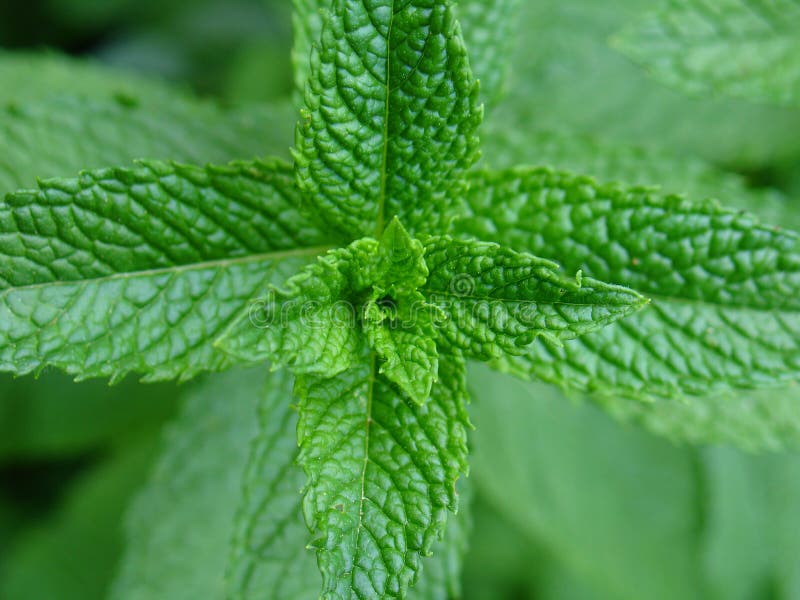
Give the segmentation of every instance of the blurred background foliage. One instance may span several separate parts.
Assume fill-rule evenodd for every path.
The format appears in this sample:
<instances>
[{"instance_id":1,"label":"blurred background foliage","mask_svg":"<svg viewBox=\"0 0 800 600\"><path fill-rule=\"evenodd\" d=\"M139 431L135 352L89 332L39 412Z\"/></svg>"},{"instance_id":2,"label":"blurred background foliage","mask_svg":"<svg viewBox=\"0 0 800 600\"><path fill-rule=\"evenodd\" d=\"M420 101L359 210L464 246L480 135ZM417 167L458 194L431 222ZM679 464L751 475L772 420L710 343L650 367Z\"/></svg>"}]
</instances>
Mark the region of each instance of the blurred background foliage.
<instances>
[{"instance_id":1,"label":"blurred background foliage","mask_svg":"<svg viewBox=\"0 0 800 600\"><path fill-rule=\"evenodd\" d=\"M800 600L800 456L793 449L798 436L797 391L773 394L788 405L784 438L765 438L748 452L725 445L680 445L647 431L671 434L681 423L644 419L645 429L615 421L597 408L546 386L523 383L474 367L473 443L474 533L463 576L463 597L468 600L711 599ZM516 24L522 31L502 101L488 105L485 161L499 165L520 162L556 164L596 175L705 195L731 193L731 202L784 222L799 223L795 200L800 193L800 113L725 99L691 99L647 79L644 73L608 47L607 37L650 4L643 0L524 0ZM4 600L87 600L106 597L124 542L120 522L133 494L147 478L163 425L175 412L185 386L72 382L49 371L38 380L0 378L0 597ZM15 51L55 50L175 84L229 108L262 103L262 127L276 132L268 143L252 139L252 152L285 152L291 143L291 9L289 0L9 0L0 4L0 47ZM154 86L145 96L149 109L176 110L176 120L187 118L158 95L159 84L122 76L137 91ZM36 84L41 66L34 61L19 77L14 97ZM220 116L219 129L231 132L246 130L234 112ZM0 181L5 186L31 184L22 166ZM225 147L209 137L220 153L205 160L226 160ZM178 158L203 160L177 147ZM667 436L694 441L692 432ZM144 138L138 149L151 151Z\"/></svg>"}]
</instances>

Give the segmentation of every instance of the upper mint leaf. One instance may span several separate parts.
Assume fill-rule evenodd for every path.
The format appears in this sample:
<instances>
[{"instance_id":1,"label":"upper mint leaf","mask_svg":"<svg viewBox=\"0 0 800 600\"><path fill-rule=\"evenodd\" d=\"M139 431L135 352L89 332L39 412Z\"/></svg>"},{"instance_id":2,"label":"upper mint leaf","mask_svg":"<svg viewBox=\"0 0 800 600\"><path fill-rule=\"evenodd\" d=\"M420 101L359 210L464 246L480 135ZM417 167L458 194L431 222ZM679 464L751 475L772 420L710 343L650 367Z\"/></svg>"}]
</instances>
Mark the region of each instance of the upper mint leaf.
<instances>
[{"instance_id":1,"label":"upper mint leaf","mask_svg":"<svg viewBox=\"0 0 800 600\"><path fill-rule=\"evenodd\" d=\"M303 506L307 522L313 532L319 567L323 575L323 599L403 598L418 576L420 557L428 554L434 541L443 534L447 511L457 507L456 480L466 469L466 393L463 361L450 356L439 364L439 382L433 387L430 398L422 405L409 401L378 373L375 356L365 358L337 378L326 380L304 376L297 380L300 412L299 434L300 462L309 477Z\"/></svg>"},{"instance_id":2,"label":"upper mint leaf","mask_svg":"<svg viewBox=\"0 0 800 600\"><path fill-rule=\"evenodd\" d=\"M766 101L795 106L800 105L800 4L795 0L715 0L709 3L698 0L674 0L661 9L650 13L625 29L613 39L613 45L635 61L644 65L649 72L660 80L694 94L706 92L721 93L757 101Z\"/></svg>"},{"instance_id":3,"label":"upper mint leaf","mask_svg":"<svg viewBox=\"0 0 800 600\"><path fill-rule=\"evenodd\" d=\"M306 86L305 105L297 131L295 156L298 180L313 210L323 221L347 239L380 234L393 216L398 216L413 232L443 224L452 216L450 209L464 189L463 173L478 157L477 129L483 115L478 103L478 87L472 74L450 0L413 0L401 3L386 0L336 0L322 30L320 42L311 53L311 73Z\"/></svg>"},{"instance_id":4,"label":"upper mint leaf","mask_svg":"<svg viewBox=\"0 0 800 600\"><path fill-rule=\"evenodd\" d=\"M642 308L648 301L632 290L577 275L574 279L564 277L553 262L504 248L490 242L466 241L445 236L430 238L426 243L426 261L430 274L423 290L424 297L441 308L446 317L439 325L441 334L448 344L482 360L497 358L506 353L521 354L540 336L557 345L563 340L585 334L605 326Z\"/></svg>"},{"instance_id":5,"label":"upper mint leaf","mask_svg":"<svg viewBox=\"0 0 800 600\"><path fill-rule=\"evenodd\" d=\"M800 256L796 233L764 225L747 213L724 209L715 201L693 202L645 188L600 184L589 178L541 169L523 169L475 174L468 199L472 213L456 224L456 231L481 238L491 236L514 248L557 258L569 267L608 281L625 282L653 298L652 307L624 321L556 348L536 343L526 357L504 358L509 369L582 390L641 397L701 394L715 390L753 387L797 380L800 375Z\"/></svg>"},{"instance_id":6,"label":"upper mint leaf","mask_svg":"<svg viewBox=\"0 0 800 600\"><path fill-rule=\"evenodd\" d=\"M39 189L8 195L0 210L0 369L23 375L51 364L79 378L107 376L117 380L133 370L149 379L186 378L204 370L222 369L232 364L231 357L213 348L212 342L249 300L263 294L268 283L280 281L324 250L325 236L300 215L296 207L300 200L289 167L281 163L261 161L203 168L158 162L143 162L133 169L111 169L85 173L76 179L43 181Z\"/></svg>"}]
</instances>

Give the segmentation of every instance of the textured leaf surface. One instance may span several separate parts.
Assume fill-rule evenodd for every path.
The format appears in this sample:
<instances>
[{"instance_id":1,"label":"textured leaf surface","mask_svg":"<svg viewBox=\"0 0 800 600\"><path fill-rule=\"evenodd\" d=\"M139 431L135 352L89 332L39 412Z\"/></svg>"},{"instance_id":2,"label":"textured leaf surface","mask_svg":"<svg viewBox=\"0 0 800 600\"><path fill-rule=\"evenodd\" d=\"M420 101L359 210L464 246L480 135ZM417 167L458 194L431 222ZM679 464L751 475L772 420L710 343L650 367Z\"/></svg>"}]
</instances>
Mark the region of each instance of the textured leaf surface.
<instances>
[{"instance_id":1,"label":"textured leaf surface","mask_svg":"<svg viewBox=\"0 0 800 600\"><path fill-rule=\"evenodd\" d=\"M210 162L220 163L266 154L285 155L291 139L291 129L285 124L293 119L286 107L280 105L261 108L252 107L238 112L224 112L203 103L166 100L156 105L126 101L105 96L96 99L62 95L35 102L14 102L0 107L0 138L5 142L0 149L0 194L36 185L38 177L71 177L82 170L121 166L140 158L164 159L203 164Z\"/></svg>"},{"instance_id":2,"label":"textured leaf surface","mask_svg":"<svg viewBox=\"0 0 800 600\"><path fill-rule=\"evenodd\" d=\"M322 582L313 552L308 547L308 530L303 520L301 490L305 481L304 473L296 463L298 451L296 434L297 414L289 405L292 392L290 378L280 372L270 376L259 410L259 433L252 445L244 483L243 499L238 510L227 579L229 597L240 599L277 598L284 600L304 600L319 596ZM449 517L444 539L434 544L432 557L424 562L418 583L409 591L408 600L448 600L459 595L461 558L465 550L469 528L468 505L464 498L464 482L459 482L459 514Z\"/></svg>"},{"instance_id":3,"label":"textured leaf surface","mask_svg":"<svg viewBox=\"0 0 800 600\"><path fill-rule=\"evenodd\" d=\"M182 412L165 433L160 455L147 483L130 508L126 525L128 544L110 597L116 600L150 600L154 598L187 599L225 597L224 575L227 557L226 551L233 529L234 516L241 497L241 485L250 443L257 431L257 403L263 389L265 374L262 369L247 371L235 371L211 377L195 386L185 397Z\"/></svg>"},{"instance_id":4,"label":"textured leaf surface","mask_svg":"<svg viewBox=\"0 0 800 600\"><path fill-rule=\"evenodd\" d=\"M422 406L405 399L377 373L375 357L361 362L335 379L322 380L303 377L296 382L300 401L300 421L298 429L301 450L299 460L309 478L303 511L315 537L319 567L323 575L323 598L402 598L420 570L420 556L429 552L434 541L443 533L446 512L457 507L455 481L466 470L466 397L463 362L452 358L439 363L440 382L433 387L431 396Z\"/></svg>"},{"instance_id":5,"label":"textured leaf surface","mask_svg":"<svg viewBox=\"0 0 800 600\"><path fill-rule=\"evenodd\" d=\"M662 81L679 87L691 93L717 92L759 101L769 101L796 106L800 104L800 3L795 0L715 0L708 2L697 0L674 0L661 9L650 13L622 31L614 40L614 46L635 61L643 64L650 73Z\"/></svg>"},{"instance_id":6,"label":"textured leaf surface","mask_svg":"<svg viewBox=\"0 0 800 600\"><path fill-rule=\"evenodd\" d=\"M464 351L470 356L485 360L502 357L505 353L522 354L540 336L553 344L593 331L641 309L648 300L629 289L582 277L570 279L558 273L558 265L550 261L503 248L494 243L457 240L446 236L430 238L426 243L426 261L430 274L423 291L431 302L439 306L447 317L440 324L440 332L451 346Z\"/></svg>"},{"instance_id":7,"label":"textured leaf surface","mask_svg":"<svg viewBox=\"0 0 800 600\"><path fill-rule=\"evenodd\" d=\"M215 345L243 360L251 362L271 360L276 367L290 365L294 373L304 373L327 377L334 376L350 367L357 358L360 333L356 326L353 298L361 289L362 285L359 268L367 264L376 251L377 241L366 239L355 242L348 247L329 251L278 288L271 289L267 295L257 300L225 332Z\"/></svg>"},{"instance_id":8,"label":"textured leaf surface","mask_svg":"<svg viewBox=\"0 0 800 600\"><path fill-rule=\"evenodd\" d=\"M457 16L469 57L470 66L475 76L479 80L482 98L495 101L502 93L509 66L509 61L516 39L518 21L517 16L520 0L462 0L457 3ZM295 40L292 54L297 90L304 90L308 75L312 43L319 38L322 30L324 11L331 9L332 0L294 0L293 20Z\"/></svg>"},{"instance_id":9,"label":"textured leaf surface","mask_svg":"<svg viewBox=\"0 0 800 600\"><path fill-rule=\"evenodd\" d=\"M394 215L413 231L446 221L449 209L463 189L462 173L478 158L476 129L483 115L477 101L478 87L472 75L451 2L444 0L414 0L402 3L385 0L336 0L324 25L319 46L313 49L304 110L298 127L295 156L299 182L321 219L347 239L379 234Z\"/></svg>"},{"instance_id":10,"label":"textured leaf surface","mask_svg":"<svg viewBox=\"0 0 800 600\"><path fill-rule=\"evenodd\" d=\"M559 258L567 267L583 269L587 274L613 282L623 282L654 298L652 307L613 326L555 348L541 344L532 346L527 358L507 360L505 367L587 391L621 393L637 397L698 394L713 390L756 386L798 379L800 331L796 290L800 282L800 261L795 234L761 224L749 214L722 209L714 202L693 203L679 197L664 197L646 189L599 185L590 179L543 170L522 170L475 175L469 199L474 214L456 227L483 239L498 239L512 247Z\"/></svg>"},{"instance_id":11,"label":"textured leaf surface","mask_svg":"<svg viewBox=\"0 0 800 600\"><path fill-rule=\"evenodd\" d=\"M309 374L321 377L332 377L349 368L359 359L359 339L363 333L382 360L380 372L420 403L427 397L436 375L437 356L432 321L434 311L416 289L425 282L428 272L423 259L423 246L418 240L413 240L395 218L385 230L380 242L370 238L361 239L344 248L332 250L281 286L271 289L269 294L253 303L222 336L216 345L243 360L251 362L270 360L278 367L289 365L295 374Z\"/></svg>"},{"instance_id":12,"label":"textured leaf surface","mask_svg":"<svg viewBox=\"0 0 800 600\"><path fill-rule=\"evenodd\" d=\"M288 167L278 163L255 162L203 168L149 162L132 169L116 169L85 173L78 179L44 181L38 190L8 195L0 210L0 369L23 375L51 364L79 377L103 376L117 379L134 370L152 379L185 378L207 369L218 369L231 365L231 358L212 348L212 342L249 300L263 294L268 282L284 279L316 253L306 248L322 241L322 236L298 214L296 193Z\"/></svg>"}]
</instances>

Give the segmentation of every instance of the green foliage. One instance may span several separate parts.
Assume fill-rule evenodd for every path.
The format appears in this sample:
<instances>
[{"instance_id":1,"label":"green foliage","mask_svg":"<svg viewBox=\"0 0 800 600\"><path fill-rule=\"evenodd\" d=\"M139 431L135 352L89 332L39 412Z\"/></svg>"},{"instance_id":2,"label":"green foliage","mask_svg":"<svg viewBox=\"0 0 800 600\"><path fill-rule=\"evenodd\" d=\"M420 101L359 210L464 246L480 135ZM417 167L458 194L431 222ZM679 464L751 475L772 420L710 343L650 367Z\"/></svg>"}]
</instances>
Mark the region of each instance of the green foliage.
<instances>
[{"instance_id":1,"label":"green foliage","mask_svg":"<svg viewBox=\"0 0 800 600\"><path fill-rule=\"evenodd\" d=\"M456 229L482 238L492 234L508 245L546 256L558 256L567 266L606 280L629 283L653 298L653 307L629 319L557 349L540 344L525 358L504 360L504 368L530 373L551 382L609 395L626 394L636 397L698 395L719 389L748 388L760 384L797 381L799 348L795 300L800 262L796 233L762 225L751 215L721 208L716 202L691 202L680 197L664 196L645 188L597 185L593 180L547 170L523 169L475 175L468 199L473 214L458 222Z\"/></svg>"},{"instance_id":2,"label":"green foliage","mask_svg":"<svg viewBox=\"0 0 800 600\"><path fill-rule=\"evenodd\" d=\"M767 2L763 0L715 0L709 3L692 0L678 0L657 11L648 14L614 38L614 46L635 61L641 63L657 78L692 93L716 92L750 99L797 106L800 100L800 4L794 0Z\"/></svg>"},{"instance_id":3,"label":"green foliage","mask_svg":"<svg viewBox=\"0 0 800 600\"><path fill-rule=\"evenodd\" d=\"M794 4L765 5L737 0L690 4L677 0L657 11L642 0L606 4L582 0L410 0L295 0L294 98L280 97L288 82L287 11L271 3L168 0L162 3L49 0L64 14L74 2L73 31L104 30L130 18L130 38L101 41L106 61L147 63L138 44L151 35L175 50L173 67L236 107L223 107L157 80L54 55L0 53L0 303L0 369L16 376L59 369L76 379L186 380L217 370L179 394L167 383L142 393L142 382L62 391L63 379L3 384L0 400L0 460L11 475L45 461L42 492L0 485L0 595L12 597L215 598L385 598L433 600L500 598L683 598L791 598L798 590L796 456L756 457L690 445L724 442L750 449L780 449L800 442L797 383L800 370L800 256L797 245L797 135ZM607 45L609 35L634 22L616 42L673 84L741 97L729 100L688 98L659 86ZM182 411L165 431L148 481L130 505L123 553L118 516L150 462L149 441L180 395ZM489 114L479 169L481 101L497 103ZM291 165L281 160L290 143L295 104L301 104ZM269 39L261 38L266 16L281 18ZM465 361L476 360L534 383L506 377ZM751 106L743 98L777 101L784 107ZM478 401L469 416L468 370ZM473 534L477 541L463 574L461 564ZM573 403L542 381L573 391ZM265 96L280 98L274 105L246 105ZM601 411L630 424L624 430Z\"/></svg>"},{"instance_id":4,"label":"green foliage","mask_svg":"<svg viewBox=\"0 0 800 600\"><path fill-rule=\"evenodd\" d=\"M398 5L376 0L367 3L337 0L323 28L320 41L311 54L311 73L306 87L305 106L298 128L295 156L299 186L306 193L315 212L347 237L368 235L379 234L394 215L414 231L434 221L442 222L463 189L462 174L477 158L478 139L475 131L483 116L477 100L478 87L472 75L452 5L445 1L416 0Z\"/></svg>"}]
</instances>

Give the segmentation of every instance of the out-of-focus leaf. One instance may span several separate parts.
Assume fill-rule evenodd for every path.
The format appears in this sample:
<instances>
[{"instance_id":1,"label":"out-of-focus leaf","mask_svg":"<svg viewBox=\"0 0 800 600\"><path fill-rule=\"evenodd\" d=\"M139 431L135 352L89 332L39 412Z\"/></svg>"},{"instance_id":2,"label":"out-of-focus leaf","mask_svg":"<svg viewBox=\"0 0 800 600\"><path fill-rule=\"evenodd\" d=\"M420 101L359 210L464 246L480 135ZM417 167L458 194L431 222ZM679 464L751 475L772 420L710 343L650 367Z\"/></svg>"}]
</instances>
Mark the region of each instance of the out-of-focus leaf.
<instances>
[{"instance_id":1,"label":"out-of-focus leaf","mask_svg":"<svg viewBox=\"0 0 800 600\"><path fill-rule=\"evenodd\" d=\"M37 380L30 378L14 380L7 376L0 378L0 461L17 458L41 458L73 455L103 446L114 445L139 431L163 420L175 411L175 387L171 385L140 385L131 379L115 386L100 382L73 383L68 377L54 373L47 373Z\"/></svg>"},{"instance_id":2,"label":"out-of-focus leaf","mask_svg":"<svg viewBox=\"0 0 800 600\"><path fill-rule=\"evenodd\" d=\"M113 585L111 597L120 600L224 598L224 574L234 516L241 494L241 482L251 440L257 429L257 404L265 378L263 368L247 371L234 371L203 380L185 396L182 412L165 433L161 446L161 453L146 485L132 504L126 519L127 545L119 573Z\"/></svg>"},{"instance_id":3,"label":"out-of-focus leaf","mask_svg":"<svg viewBox=\"0 0 800 600\"><path fill-rule=\"evenodd\" d=\"M472 364L470 381L475 395L473 417L477 427L474 437L473 473L480 493L524 531L544 546L571 571L594 587L605 598L640 599L644 589L649 599L702 598L696 538L700 523L695 458L691 451L678 449L642 432L622 429L592 406L572 404L546 386L524 383L489 372L485 367Z\"/></svg>"},{"instance_id":4,"label":"out-of-focus leaf","mask_svg":"<svg viewBox=\"0 0 800 600\"><path fill-rule=\"evenodd\" d=\"M749 166L765 165L777 158L797 155L800 151L800 139L796 134L800 126L800 113L784 109L752 105L742 101L690 99L651 80L636 66L608 46L607 38L622 26L653 6L648 0L620 0L612 3L594 0L539 0L523 3L520 21L521 34L509 86L509 98L490 115L505 127L527 132L543 129L556 129L597 134L611 141L639 144L656 144L684 153L702 156L720 162Z\"/></svg>"},{"instance_id":5,"label":"out-of-focus leaf","mask_svg":"<svg viewBox=\"0 0 800 600\"><path fill-rule=\"evenodd\" d=\"M121 520L122 513L134 490L143 482L154 455L157 436L151 431L134 442L116 449L114 453L72 484L62 504L54 514L19 536L8 556L0 565L0 597L12 600L41 600L47 598L57 598L61 600L99 600L104 598L124 542Z\"/></svg>"}]
</instances>

